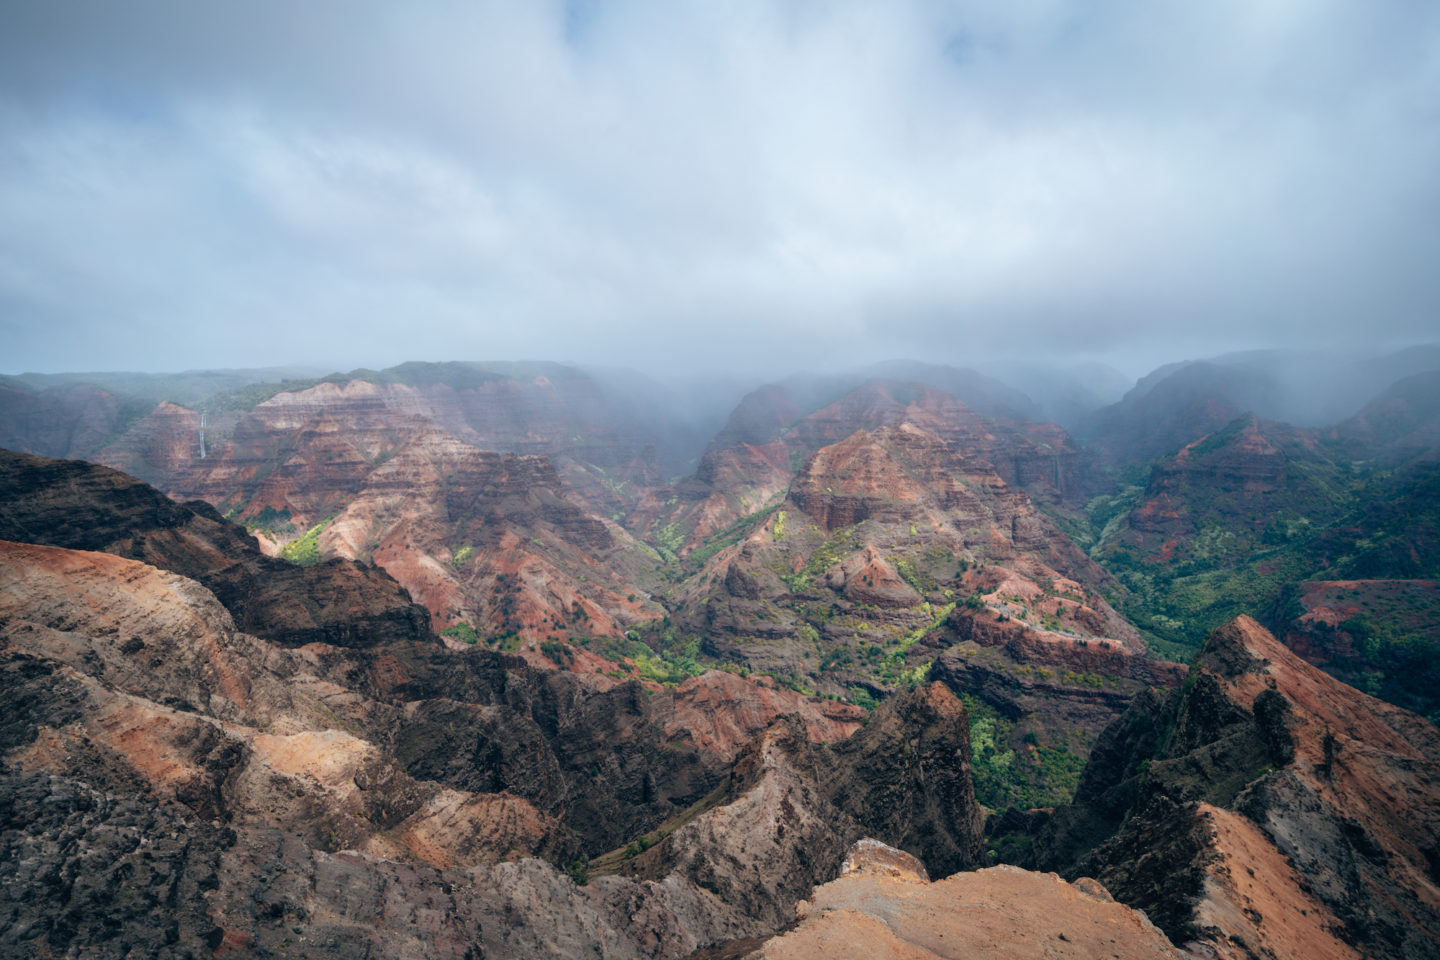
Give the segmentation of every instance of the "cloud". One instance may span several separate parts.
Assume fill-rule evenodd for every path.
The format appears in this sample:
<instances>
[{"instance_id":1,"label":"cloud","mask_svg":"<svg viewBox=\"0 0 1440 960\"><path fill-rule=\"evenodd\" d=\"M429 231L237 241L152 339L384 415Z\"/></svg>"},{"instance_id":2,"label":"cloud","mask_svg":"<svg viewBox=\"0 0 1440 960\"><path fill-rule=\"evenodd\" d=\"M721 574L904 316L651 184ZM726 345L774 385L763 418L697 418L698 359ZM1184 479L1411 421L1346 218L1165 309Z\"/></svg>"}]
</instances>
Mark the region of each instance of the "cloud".
<instances>
[{"instance_id":1,"label":"cloud","mask_svg":"<svg viewBox=\"0 0 1440 960\"><path fill-rule=\"evenodd\" d=\"M11 4L0 37L0 323L8 370L238 365L306 360L330 366L420 358L540 356L697 369L745 365L780 369L900 354L963 362L980 352L1174 355L1252 346L1432 338L1440 292L1432 257L1440 242L1440 10L1429 2L1161 3L637 3L580 0L566 4Z\"/></svg>"}]
</instances>

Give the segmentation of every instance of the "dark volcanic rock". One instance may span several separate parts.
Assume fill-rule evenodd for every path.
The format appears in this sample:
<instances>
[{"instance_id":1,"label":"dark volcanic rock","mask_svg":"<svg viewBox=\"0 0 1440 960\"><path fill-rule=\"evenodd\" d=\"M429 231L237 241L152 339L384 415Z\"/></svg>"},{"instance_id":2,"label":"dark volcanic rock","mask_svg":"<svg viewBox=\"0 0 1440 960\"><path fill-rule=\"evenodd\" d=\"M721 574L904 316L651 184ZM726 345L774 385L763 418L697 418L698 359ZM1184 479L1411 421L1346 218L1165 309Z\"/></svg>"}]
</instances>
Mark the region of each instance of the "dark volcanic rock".
<instances>
[{"instance_id":1,"label":"dark volcanic rock","mask_svg":"<svg viewBox=\"0 0 1440 960\"><path fill-rule=\"evenodd\" d=\"M113 796L74 780L41 773L27 774L0 769L0 942L0 955L11 957L84 956L102 958L136 956L171 958L208 956L220 945L223 933L210 915L205 895L219 885L220 853L235 839L232 831L196 819L183 807L159 805L142 796Z\"/></svg>"},{"instance_id":2,"label":"dark volcanic rock","mask_svg":"<svg viewBox=\"0 0 1440 960\"><path fill-rule=\"evenodd\" d=\"M969 719L963 703L943 685L936 683L895 697L874 714L862 730L833 748L840 765L829 781L832 802L866 828L869 833L922 858L932 875L939 877L982 864L983 817L975 797L970 768Z\"/></svg>"},{"instance_id":3,"label":"dark volcanic rock","mask_svg":"<svg viewBox=\"0 0 1440 960\"><path fill-rule=\"evenodd\" d=\"M1345 686L1298 659L1249 618L1239 618L1212 633L1183 690L1164 701L1143 695L1097 744L1073 804L1048 818L1011 815L990 825L996 835L1035 831L1035 844L1018 858L1029 865L1097 877L1123 902L1144 909L1174 940L1227 957L1239 946L1247 955L1440 956L1440 896L1433 852L1440 834L1440 735L1422 719Z\"/></svg>"}]
</instances>

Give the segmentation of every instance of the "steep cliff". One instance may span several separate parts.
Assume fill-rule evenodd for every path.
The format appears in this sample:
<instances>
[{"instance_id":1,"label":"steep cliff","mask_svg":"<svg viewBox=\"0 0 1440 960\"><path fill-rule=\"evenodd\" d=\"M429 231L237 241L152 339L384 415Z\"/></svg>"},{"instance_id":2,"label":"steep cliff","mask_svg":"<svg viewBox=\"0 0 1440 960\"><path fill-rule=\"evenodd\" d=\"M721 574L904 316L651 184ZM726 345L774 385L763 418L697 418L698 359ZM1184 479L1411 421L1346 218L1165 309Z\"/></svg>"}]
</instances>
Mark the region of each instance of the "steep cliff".
<instances>
[{"instance_id":1,"label":"steep cliff","mask_svg":"<svg viewBox=\"0 0 1440 960\"><path fill-rule=\"evenodd\" d=\"M1349 688L1298 658L1252 620L1239 618L1212 633L1181 693L1140 698L1097 745L1073 804L1043 823L1024 863L1097 877L1122 901L1143 910L1178 943L1213 956L1440 956L1440 890L1434 868L1440 831L1440 736L1426 720ZM1023 817L1010 816L992 826L998 838L1023 828Z\"/></svg>"}]
</instances>

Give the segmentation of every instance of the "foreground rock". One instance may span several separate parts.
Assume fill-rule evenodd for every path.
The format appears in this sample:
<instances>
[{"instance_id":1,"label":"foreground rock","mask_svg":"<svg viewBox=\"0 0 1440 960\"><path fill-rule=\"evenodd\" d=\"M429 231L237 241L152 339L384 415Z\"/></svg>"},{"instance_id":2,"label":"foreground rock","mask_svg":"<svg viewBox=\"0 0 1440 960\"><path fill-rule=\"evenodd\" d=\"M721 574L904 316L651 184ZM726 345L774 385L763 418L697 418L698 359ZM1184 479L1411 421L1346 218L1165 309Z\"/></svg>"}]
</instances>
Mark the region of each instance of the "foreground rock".
<instances>
[{"instance_id":1,"label":"foreground rock","mask_svg":"<svg viewBox=\"0 0 1440 960\"><path fill-rule=\"evenodd\" d=\"M795 902L833 874L848 843L874 832L950 869L972 865L980 854L980 817L970 789L964 705L938 685L898 697L872 713L853 746L814 743L806 719L790 713L734 756L734 738L787 702L778 692L726 724L705 723L703 685L660 695L633 683L596 690L571 673L541 670L485 650L447 651L432 642L288 647L243 632L216 597L193 579L110 554L0 541L0 945L0 956L195 957L209 955L678 958L712 943L769 935L788 921ZM616 871L577 886L586 858L616 845ZM821 734L841 736L855 723L841 714ZM730 699L746 701L746 690L725 674Z\"/></svg>"},{"instance_id":2,"label":"foreground rock","mask_svg":"<svg viewBox=\"0 0 1440 960\"><path fill-rule=\"evenodd\" d=\"M863 960L880 957L902 960L948 960L983 956L989 958L1119 958L1123 960L1178 960L1182 956L1144 915L1115 902L1098 882L1086 878L1070 885L1053 874L1040 874L1006 866L955 875L931 884L919 864L900 852L867 838L851 849L843 876L816 889L808 902L800 904L797 928L771 940L749 956L753 960Z\"/></svg>"}]
</instances>

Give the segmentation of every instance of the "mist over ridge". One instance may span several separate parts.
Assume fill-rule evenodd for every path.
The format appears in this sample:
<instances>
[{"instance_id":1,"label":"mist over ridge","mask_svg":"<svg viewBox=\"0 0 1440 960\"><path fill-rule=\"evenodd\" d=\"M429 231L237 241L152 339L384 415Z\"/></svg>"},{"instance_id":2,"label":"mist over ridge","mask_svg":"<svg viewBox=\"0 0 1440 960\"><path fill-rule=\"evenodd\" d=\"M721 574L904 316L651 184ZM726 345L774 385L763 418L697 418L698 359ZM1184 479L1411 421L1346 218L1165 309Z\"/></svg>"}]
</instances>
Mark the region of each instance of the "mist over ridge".
<instances>
[{"instance_id":1,"label":"mist over ridge","mask_svg":"<svg viewBox=\"0 0 1440 960\"><path fill-rule=\"evenodd\" d=\"M850 368L891 356L954 364L1104 361L1135 377L1164 362L1253 349L1392 349L1433 336L1440 296L1433 264L1440 197L1436 101L1440 14L1432 3L1179 6L1125 3L998 10L985 3L737 3L719 9L556 0L517 7L434 3L305 7L267 2L232 9L153 0L135 4L13 5L0 21L0 332L6 372L259 366L296 359L306 366L382 368L411 358L550 357L689 375Z\"/></svg>"}]
</instances>

